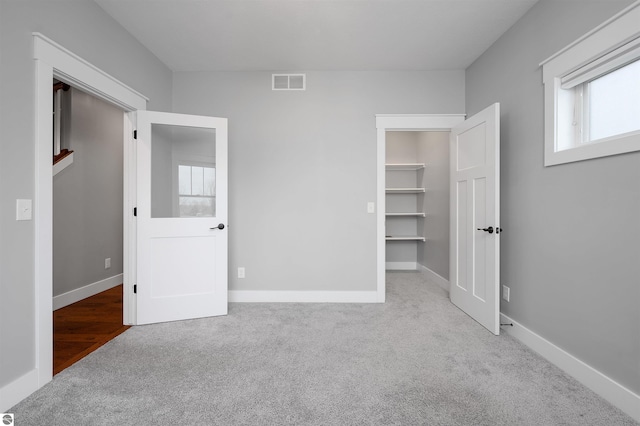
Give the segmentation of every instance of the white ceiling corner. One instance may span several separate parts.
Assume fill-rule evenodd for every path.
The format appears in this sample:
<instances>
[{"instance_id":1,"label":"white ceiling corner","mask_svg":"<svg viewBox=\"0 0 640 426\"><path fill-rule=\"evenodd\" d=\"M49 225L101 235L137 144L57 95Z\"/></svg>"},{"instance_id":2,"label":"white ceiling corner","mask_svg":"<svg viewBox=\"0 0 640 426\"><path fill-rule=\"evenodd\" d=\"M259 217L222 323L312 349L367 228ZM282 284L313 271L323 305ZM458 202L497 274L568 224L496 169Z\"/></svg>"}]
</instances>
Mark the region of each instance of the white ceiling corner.
<instances>
[{"instance_id":1,"label":"white ceiling corner","mask_svg":"<svg viewBox=\"0 0 640 426\"><path fill-rule=\"evenodd\" d=\"M400 70L465 69L483 52L531 8L539 0L127 0L95 0L97 4L109 14L171 69L175 71L306 70Z\"/></svg>"}]
</instances>

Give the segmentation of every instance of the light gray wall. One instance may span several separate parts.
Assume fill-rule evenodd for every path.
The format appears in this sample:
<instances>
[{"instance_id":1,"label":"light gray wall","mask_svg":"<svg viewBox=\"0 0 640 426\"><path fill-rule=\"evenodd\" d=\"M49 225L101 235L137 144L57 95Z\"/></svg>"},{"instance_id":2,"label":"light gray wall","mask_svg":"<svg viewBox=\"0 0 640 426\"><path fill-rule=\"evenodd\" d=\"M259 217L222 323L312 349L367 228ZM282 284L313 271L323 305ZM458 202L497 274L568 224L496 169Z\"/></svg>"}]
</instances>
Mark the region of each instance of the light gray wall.
<instances>
[{"instance_id":1,"label":"light gray wall","mask_svg":"<svg viewBox=\"0 0 640 426\"><path fill-rule=\"evenodd\" d=\"M105 102L73 88L64 94L70 97L69 126L64 145L74 152L74 163L53 177L53 295L56 296L122 273L123 269L123 136L123 118L121 110ZM105 258L111 258L111 268L104 269Z\"/></svg>"},{"instance_id":2,"label":"light gray wall","mask_svg":"<svg viewBox=\"0 0 640 426\"><path fill-rule=\"evenodd\" d=\"M543 91L540 62L627 6L631 1L581 1L578 8L575 2L542 1L537 4L467 70L467 114L473 114L494 102L501 102L501 209L503 233L501 237L501 282L511 287L511 302L502 304L501 310L512 318L633 391L640 394L640 219L640 152L626 154L544 168L543 163Z\"/></svg>"},{"instance_id":3,"label":"light gray wall","mask_svg":"<svg viewBox=\"0 0 640 426\"><path fill-rule=\"evenodd\" d=\"M307 90L302 92L271 91L271 72L176 73L174 80L174 111L229 118L230 248L230 290L376 290L376 265L375 214L367 214L367 202L376 198L376 134L374 113L460 113L464 107L464 73L460 70L426 72L307 72ZM246 267L246 279L236 279L236 269L239 265Z\"/></svg>"},{"instance_id":4,"label":"light gray wall","mask_svg":"<svg viewBox=\"0 0 640 426\"><path fill-rule=\"evenodd\" d=\"M32 56L32 32L37 30L150 98L149 109L171 110L172 72L167 68L92 1L44 1L2 0L0 23L0 76L5 84L0 99L0 143L3 154L0 158L0 181L2 185L0 201L0 298L2 305L0 316L0 385L5 385L33 369L35 365L35 347L34 242L34 221L15 222L15 200L19 198L34 199L34 114L34 62ZM38 210L38 200L34 200L34 210Z\"/></svg>"},{"instance_id":5,"label":"light gray wall","mask_svg":"<svg viewBox=\"0 0 640 426\"><path fill-rule=\"evenodd\" d=\"M450 191L449 184L449 132L418 132L418 162L425 163L422 184L426 189L422 202L422 208L427 217L419 223L422 227L421 232L426 238L425 244L419 244L417 254L419 263L448 280L449 276L449 198Z\"/></svg>"}]
</instances>

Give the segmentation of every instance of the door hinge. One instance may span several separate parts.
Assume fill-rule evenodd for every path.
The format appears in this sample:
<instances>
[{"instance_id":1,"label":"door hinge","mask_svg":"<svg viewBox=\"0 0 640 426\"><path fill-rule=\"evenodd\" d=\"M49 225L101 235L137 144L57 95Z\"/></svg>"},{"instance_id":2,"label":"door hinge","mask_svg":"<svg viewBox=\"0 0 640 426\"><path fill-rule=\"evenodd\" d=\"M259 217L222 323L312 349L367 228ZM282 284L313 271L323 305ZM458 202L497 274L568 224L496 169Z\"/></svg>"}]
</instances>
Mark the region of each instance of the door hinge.
<instances>
[{"instance_id":1,"label":"door hinge","mask_svg":"<svg viewBox=\"0 0 640 426\"><path fill-rule=\"evenodd\" d=\"M134 130L133 133L133 138L136 139L137 139L137 130Z\"/></svg>"},{"instance_id":2,"label":"door hinge","mask_svg":"<svg viewBox=\"0 0 640 426\"><path fill-rule=\"evenodd\" d=\"M137 216L137 207L134 207L133 211L133 215L136 216Z\"/></svg>"},{"instance_id":3,"label":"door hinge","mask_svg":"<svg viewBox=\"0 0 640 426\"><path fill-rule=\"evenodd\" d=\"M134 284L133 289L134 294L137 294L137 285L135 285Z\"/></svg>"}]
</instances>

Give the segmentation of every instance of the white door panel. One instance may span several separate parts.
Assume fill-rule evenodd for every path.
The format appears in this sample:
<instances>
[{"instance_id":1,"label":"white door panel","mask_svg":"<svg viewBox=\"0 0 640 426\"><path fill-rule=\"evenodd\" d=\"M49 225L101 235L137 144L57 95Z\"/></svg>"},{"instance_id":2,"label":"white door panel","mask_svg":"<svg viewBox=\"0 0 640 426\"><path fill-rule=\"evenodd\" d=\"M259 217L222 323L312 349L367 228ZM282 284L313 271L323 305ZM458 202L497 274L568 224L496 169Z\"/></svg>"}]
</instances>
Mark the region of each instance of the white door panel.
<instances>
[{"instance_id":1,"label":"white door panel","mask_svg":"<svg viewBox=\"0 0 640 426\"><path fill-rule=\"evenodd\" d=\"M227 119L145 111L137 111L137 182L137 324L144 324L227 314L227 227L217 227L227 222Z\"/></svg>"},{"instance_id":2,"label":"white door panel","mask_svg":"<svg viewBox=\"0 0 640 426\"><path fill-rule=\"evenodd\" d=\"M499 237L500 233L499 222L499 104L494 104L452 129L450 146L451 152L450 164L451 192L451 216L450 296L453 303L495 334L499 334L499 268L500 254Z\"/></svg>"}]
</instances>

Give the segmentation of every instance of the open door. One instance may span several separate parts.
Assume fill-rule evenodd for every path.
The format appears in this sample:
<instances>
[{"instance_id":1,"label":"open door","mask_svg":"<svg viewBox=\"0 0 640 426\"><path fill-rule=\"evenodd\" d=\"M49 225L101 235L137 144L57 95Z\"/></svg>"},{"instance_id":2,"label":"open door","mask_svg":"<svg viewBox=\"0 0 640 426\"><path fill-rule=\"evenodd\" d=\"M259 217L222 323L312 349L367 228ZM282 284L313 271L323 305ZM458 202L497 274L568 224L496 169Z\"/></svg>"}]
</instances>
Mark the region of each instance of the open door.
<instances>
[{"instance_id":1,"label":"open door","mask_svg":"<svg viewBox=\"0 0 640 426\"><path fill-rule=\"evenodd\" d=\"M227 119L146 111L137 111L136 181L137 215L136 324L144 324L227 314L227 293L228 287L227 264Z\"/></svg>"},{"instance_id":2,"label":"open door","mask_svg":"<svg viewBox=\"0 0 640 426\"><path fill-rule=\"evenodd\" d=\"M450 297L452 302L470 316L493 333L499 335L499 309L500 231L500 186L499 171L500 165L499 136L499 104L496 103L451 129L450 158L450 242Z\"/></svg>"}]
</instances>

